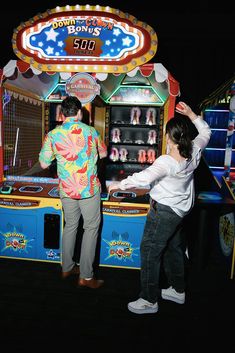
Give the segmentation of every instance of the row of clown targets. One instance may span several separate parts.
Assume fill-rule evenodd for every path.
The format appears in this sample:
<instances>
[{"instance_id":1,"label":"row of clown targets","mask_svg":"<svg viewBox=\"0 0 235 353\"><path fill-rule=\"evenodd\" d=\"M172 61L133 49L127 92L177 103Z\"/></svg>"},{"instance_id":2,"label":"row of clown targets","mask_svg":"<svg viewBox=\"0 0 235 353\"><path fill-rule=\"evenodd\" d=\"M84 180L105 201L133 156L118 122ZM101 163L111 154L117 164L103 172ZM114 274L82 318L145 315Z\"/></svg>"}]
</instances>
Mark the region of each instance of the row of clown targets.
<instances>
[{"instance_id":1,"label":"row of clown targets","mask_svg":"<svg viewBox=\"0 0 235 353\"><path fill-rule=\"evenodd\" d=\"M140 130L136 130L132 131L129 129L111 128L111 133L110 142L115 143L139 144L148 144L153 145L157 143L157 134L156 130L152 129L151 129L147 131Z\"/></svg>"},{"instance_id":2,"label":"row of clown targets","mask_svg":"<svg viewBox=\"0 0 235 353\"><path fill-rule=\"evenodd\" d=\"M140 107L135 106L130 109L130 110L126 108L122 109L122 108L115 110L113 114L112 113L111 123L114 124L118 124L123 125L121 124L138 125L146 125L150 126L155 125L157 124L158 114L159 113L158 109L152 107L145 109L141 110Z\"/></svg>"},{"instance_id":3,"label":"row of clown targets","mask_svg":"<svg viewBox=\"0 0 235 353\"><path fill-rule=\"evenodd\" d=\"M155 161L156 157L156 151L152 148L148 149L148 150L141 148L136 151L132 150L128 150L127 148L121 147L123 148L119 148L112 146L110 152L109 159L113 162L119 162L117 161L124 162L134 163L133 162L144 164L144 163L151 164Z\"/></svg>"}]
</instances>

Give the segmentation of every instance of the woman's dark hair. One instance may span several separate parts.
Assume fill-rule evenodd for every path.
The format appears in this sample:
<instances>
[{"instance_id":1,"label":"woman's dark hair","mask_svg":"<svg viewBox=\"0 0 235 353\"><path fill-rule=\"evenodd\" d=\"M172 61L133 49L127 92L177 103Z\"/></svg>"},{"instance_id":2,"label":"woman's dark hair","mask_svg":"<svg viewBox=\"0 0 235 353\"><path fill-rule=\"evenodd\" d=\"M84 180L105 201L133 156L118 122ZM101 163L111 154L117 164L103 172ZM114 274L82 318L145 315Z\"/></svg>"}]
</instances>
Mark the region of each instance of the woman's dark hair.
<instances>
[{"instance_id":1,"label":"woman's dark hair","mask_svg":"<svg viewBox=\"0 0 235 353\"><path fill-rule=\"evenodd\" d=\"M186 117L176 116L169 120L166 125L166 132L171 140L176 144L178 145L178 149L181 156L187 159L191 159L192 149L192 141L190 135L190 119Z\"/></svg>"},{"instance_id":2,"label":"woman's dark hair","mask_svg":"<svg viewBox=\"0 0 235 353\"><path fill-rule=\"evenodd\" d=\"M61 106L61 110L62 114L66 117L69 117L76 116L79 110L81 110L82 106L81 103L77 97L73 96L68 96L62 101Z\"/></svg>"}]
</instances>

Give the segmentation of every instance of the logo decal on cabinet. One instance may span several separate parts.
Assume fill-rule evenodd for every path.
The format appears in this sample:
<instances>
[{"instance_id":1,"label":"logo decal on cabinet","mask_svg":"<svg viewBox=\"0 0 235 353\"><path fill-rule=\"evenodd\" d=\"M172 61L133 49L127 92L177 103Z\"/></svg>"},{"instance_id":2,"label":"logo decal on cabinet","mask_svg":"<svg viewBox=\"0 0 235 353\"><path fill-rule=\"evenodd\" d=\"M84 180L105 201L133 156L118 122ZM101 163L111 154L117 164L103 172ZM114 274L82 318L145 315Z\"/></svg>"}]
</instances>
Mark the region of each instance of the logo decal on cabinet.
<instances>
[{"instance_id":1,"label":"logo decal on cabinet","mask_svg":"<svg viewBox=\"0 0 235 353\"><path fill-rule=\"evenodd\" d=\"M132 258L139 256L139 254L135 252L140 249L138 248L140 247L136 248L132 247L132 242L131 244L128 240L129 236L128 232L127 232L120 234L115 231L112 231L112 239L110 240L103 239L103 240L107 245L107 252L108 254L105 260L112 258L115 258L121 261L129 261L133 262L135 260Z\"/></svg>"},{"instance_id":2,"label":"logo decal on cabinet","mask_svg":"<svg viewBox=\"0 0 235 353\"><path fill-rule=\"evenodd\" d=\"M26 252L27 254L28 249L33 247L29 244L29 243L35 239L27 239L27 238L24 234L17 230L17 228L12 225L8 225L10 226L8 227L13 229L6 232L2 232L0 229L0 236L4 236L3 247L1 250L3 252L10 249L12 251L21 253L22 252Z\"/></svg>"}]
</instances>

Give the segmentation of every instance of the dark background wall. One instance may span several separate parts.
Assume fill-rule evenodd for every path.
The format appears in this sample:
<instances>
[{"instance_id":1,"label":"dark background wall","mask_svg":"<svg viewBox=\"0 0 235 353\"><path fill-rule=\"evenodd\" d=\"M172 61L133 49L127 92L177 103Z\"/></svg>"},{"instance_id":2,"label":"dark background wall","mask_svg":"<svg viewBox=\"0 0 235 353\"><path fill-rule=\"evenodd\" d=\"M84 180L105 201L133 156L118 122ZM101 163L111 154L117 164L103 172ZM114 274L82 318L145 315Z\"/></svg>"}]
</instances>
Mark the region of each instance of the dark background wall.
<instances>
[{"instance_id":1,"label":"dark background wall","mask_svg":"<svg viewBox=\"0 0 235 353\"><path fill-rule=\"evenodd\" d=\"M36 15L58 6L84 4L107 6L126 12L134 16L139 20L147 23L154 28L157 34L159 43L157 53L152 61L162 63L180 83L181 89L181 95L180 99L184 100L199 112L199 103L219 86L232 77L235 72L235 25L234 20L235 16L234 1L221 1L217 4L210 0L196 1L148 1L129 0L123 1L118 0L102 1L80 1L68 0L44 2L22 0L15 5L5 2L1 7L1 20L0 24L1 32L1 45L0 68L4 67L10 59L16 59L12 46L11 41L14 28Z\"/></svg>"}]
</instances>

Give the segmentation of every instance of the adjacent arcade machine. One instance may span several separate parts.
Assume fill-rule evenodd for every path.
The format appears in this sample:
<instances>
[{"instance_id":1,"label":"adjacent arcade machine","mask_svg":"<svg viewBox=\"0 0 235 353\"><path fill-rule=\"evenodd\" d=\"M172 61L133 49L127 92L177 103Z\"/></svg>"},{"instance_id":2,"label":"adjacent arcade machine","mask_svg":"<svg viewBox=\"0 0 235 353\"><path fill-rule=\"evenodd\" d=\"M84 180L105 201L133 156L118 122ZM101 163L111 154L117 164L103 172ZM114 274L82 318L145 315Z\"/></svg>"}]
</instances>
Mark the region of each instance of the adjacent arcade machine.
<instances>
[{"instance_id":1,"label":"adjacent arcade machine","mask_svg":"<svg viewBox=\"0 0 235 353\"><path fill-rule=\"evenodd\" d=\"M86 112L87 122L95 127L106 141L109 151L109 155L105 164L100 167L99 173L102 184L103 198L102 206L103 212L99 261L101 266L139 268L139 247L148 208L148 190L135 190L114 193L108 198L106 187L111 180L117 180L152 163L165 150L163 132L165 122L174 115L175 101L179 93L179 84L161 63L149 63L156 53L158 42L154 29L130 15L109 7L76 5L56 8L37 15L17 28L14 32L12 41L13 49L19 60L10 60L1 72L1 94L2 98L1 113L0 175L1 179L0 192L0 257L56 262L60 262L62 229L64 221L62 209L58 193L58 182L55 165L43 172L38 164L38 156L45 134L61 122L60 103L66 95L76 95L81 101Z\"/></svg>"},{"instance_id":2,"label":"adjacent arcade machine","mask_svg":"<svg viewBox=\"0 0 235 353\"><path fill-rule=\"evenodd\" d=\"M234 114L235 110L234 105L234 78L232 78L202 102L201 107L203 116L210 126L212 131L212 135L209 143L204 152L204 164L209 168L202 168L195 172L199 174L198 183L198 192L197 203L191 224L197 233L196 252L197 256L195 261L198 269L202 269L212 260L215 253L219 259L221 267L230 278L233 278L234 272L235 252L234 247L235 225L235 205L234 182L235 163L234 134ZM207 177L204 177L207 170ZM194 223L197 218L197 224Z\"/></svg>"},{"instance_id":3,"label":"adjacent arcade machine","mask_svg":"<svg viewBox=\"0 0 235 353\"><path fill-rule=\"evenodd\" d=\"M234 87L235 77L233 77L208 96L200 105L204 119L208 122L212 130L212 137L204 153L204 155L213 174L217 179L220 184L223 176L227 181L235 179L235 149L234 126L234 114L232 105L233 105L235 86Z\"/></svg>"}]
</instances>

